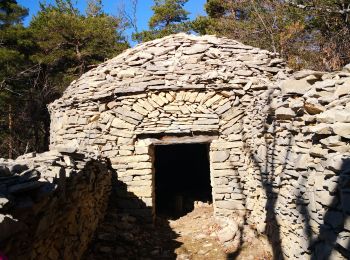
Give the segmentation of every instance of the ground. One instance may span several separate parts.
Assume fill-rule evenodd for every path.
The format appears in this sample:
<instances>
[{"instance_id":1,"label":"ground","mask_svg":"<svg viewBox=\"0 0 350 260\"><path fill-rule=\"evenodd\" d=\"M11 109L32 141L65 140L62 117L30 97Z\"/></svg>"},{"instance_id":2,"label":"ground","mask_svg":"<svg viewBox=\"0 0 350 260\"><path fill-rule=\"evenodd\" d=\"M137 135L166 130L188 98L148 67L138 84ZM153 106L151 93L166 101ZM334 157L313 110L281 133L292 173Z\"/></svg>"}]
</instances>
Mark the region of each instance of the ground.
<instances>
[{"instance_id":1,"label":"ground","mask_svg":"<svg viewBox=\"0 0 350 260\"><path fill-rule=\"evenodd\" d=\"M92 243L84 259L146 259L204 260L203 259L227 260L229 259L248 260L263 260L272 259L270 251L264 239L256 239L252 242L242 246L238 252L227 252L219 242L215 232L219 228L215 221L213 215L213 206L205 204L196 207L193 211L182 217L177 219L158 218L155 226L142 224L132 217L110 209L104 221L100 226Z\"/></svg>"}]
</instances>

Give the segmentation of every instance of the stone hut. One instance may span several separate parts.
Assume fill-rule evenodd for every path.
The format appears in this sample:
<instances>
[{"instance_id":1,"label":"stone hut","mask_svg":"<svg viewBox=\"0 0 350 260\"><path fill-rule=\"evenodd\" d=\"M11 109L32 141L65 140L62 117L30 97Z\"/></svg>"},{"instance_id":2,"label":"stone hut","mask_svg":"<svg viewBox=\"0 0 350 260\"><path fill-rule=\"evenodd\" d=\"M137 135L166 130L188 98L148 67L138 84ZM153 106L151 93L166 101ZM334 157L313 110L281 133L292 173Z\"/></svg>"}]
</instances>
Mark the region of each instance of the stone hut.
<instances>
[{"instance_id":1,"label":"stone hut","mask_svg":"<svg viewBox=\"0 0 350 260\"><path fill-rule=\"evenodd\" d=\"M155 148L160 145L183 144L207 144L210 164L210 176L207 177L212 187L212 197L216 215L229 215L234 211L241 211L245 209L244 195L246 188L247 168L245 162L247 154L243 150L243 121L248 119L248 113L252 108L252 99L262 93L275 83L278 77L282 77L286 71L283 61L274 53L245 45L233 40L211 36L202 37L179 34L139 45L100 65L72 83L61 98L50 105L51 119L51 149L61 148L92 150L104 157L109 158L118 175L118 181L124 184L128 194L119 199L124 211L130 209L131 213L146 216L154 216L157 199L155 195ZM134 204L131 194L142 200L143 206Z\"/></svg>"},{"instance_id":2,"label":"stone hut","mask_svg":"<svg viewBox=\"0 0 350 260\"><path fill-rule=\"evenodd\" d=\"M215 217L229 221L223 243L235 240L238 244L245 239L246 230L253 230L258 234L266 234L273 247L275 259L350 259L350 229L349 176L350 170L350 67L345 67L343 71L330 73L311 71L302 71L292 74L277 54L242 44L230 39L211 36L195 36L179 34L141 44L100 65L72 83L62 97L49 106L51 117L51 132L50 149L65 153L82 153L109 160L117 175L118 195L116 202L120 210L150 220L158 214L159 204L166 198L165 204L172 204L179 208L191 196L198 198L196 194L181 193L185 187L190 193L198 188L200 194L210 194L206 197L213 202ZM172 158L185 157L186 165L178 165ZM207 165L200 169L196 165ZM169 192L174 197L167 197Z\"/></svg>"},{"instance_id":3,"label":"stone hut","mask_svg":"<svg viewBox=\"0 0 350 260\"><path fill-rule=\"evenodd\" d=\"M302 71L293 73L276 54L224 38L178 34L141 44L100 65L72 83L62 97L50 105L51 121L50 151L42 154L26 154L14 160L0 159L0 249L14 259L37 259L82 258L111 202L121 212L149 221L168 210L178 213L193 205L195 200L213 202L215 216L220 226L216 236L225 247L236 248L253 236L265 234L274 252L274 259L350 259L350 65L337 72Z\"/></svg>"}]
</instances>

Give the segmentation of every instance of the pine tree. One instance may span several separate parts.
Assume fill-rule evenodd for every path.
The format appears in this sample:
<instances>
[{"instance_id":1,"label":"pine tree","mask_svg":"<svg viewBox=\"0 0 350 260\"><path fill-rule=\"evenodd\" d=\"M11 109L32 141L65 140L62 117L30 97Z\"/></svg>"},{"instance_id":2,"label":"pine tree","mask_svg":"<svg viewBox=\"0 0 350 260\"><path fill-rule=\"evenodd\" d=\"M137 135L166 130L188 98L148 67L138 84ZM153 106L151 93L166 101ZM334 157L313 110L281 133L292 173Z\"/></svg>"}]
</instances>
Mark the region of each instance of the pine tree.
<instances>
[{"instance_id":1,"label":"pine tree","mask_svg":"<svg viewBox=\"0 0 350 260\"><path fill-rule=\"evenodd\" d=\"M24 72L28 66L28 57L29 51L32 45L27 30L23 27L22 22L28 11L13 0L5 0L0 2L0 37L1 41L0 48L0 130L0 137L2 141L0 144L0 156L13 157L15 153L15 149L16 135L17 121L15 121L21 107L17 105L21 103L25 90L28 86L23 77Z\"/></svg>"},{"instance_id":2,"label":"pine tree","mask_svg":"<svg viewBox=\"0 0 350 260\"><path fill-rule=\"evenodd\" d=\"M101 12L101 1L91 1L88 11L88 15L80 14L68 1L60 0L54 5L43 6L42 9L32 21L30 27L32 31L39 50L36 54L32 56L34 61L41 64L50 75L50 81L62 91L71 81L85 72L93 66L101 62L118 54L128 46L124 38L119 31L119 20Z\"/></svg>"},{"instance_id":3,"label":"pine tree","mask_svg":"<svg viewBox=\"0 0 350 260\"><path fill-rule=\"evenodd\" d=\"M14 25L21 24L23 20L24 17L28 15L28 10L18 4L16 0L2 0L0 3L0 27L2 28Z\"/></svg>"},{"instance_id":4,"label":"pine tree","mask_svg":"<svg viewBox=\"0 0 350 260\"><path fill-rule=\"evenodd\" d=\"M1 1L0 20L0 37L1 41L0 48L0 139L0 157L14 157L30 151L42 152L48 149L48 144L50 120L46 105L59 97L70 82L105 59L115 56L128 46L119 27L119 19L108 15L102 12L102 3L98 1L90 1L95 4L90 6L91 13L81 14L71 0L58 0L53 4L45 5L41 3L41 9L31 22L29 28L24 28L21 22L26 12L24 8L18 5L12 0Z\"/></svg>"},{"instance_id":5,"label":"pine tree","mask_svg":"<svg viewBox=\"0 0 350 260\"><path fill-rule=\"evenodd\" d=\"M186 32L190 31L188 19L189 12L184 9L184 5L189 1L187 0L155 0L152 9L154 13L149 22L149 26L150 30L146 30L139 33L133 34L133 39L139 42L149 41L154 39L159 38L172 34L182 32Z\"/></svg>"}]
</instances>

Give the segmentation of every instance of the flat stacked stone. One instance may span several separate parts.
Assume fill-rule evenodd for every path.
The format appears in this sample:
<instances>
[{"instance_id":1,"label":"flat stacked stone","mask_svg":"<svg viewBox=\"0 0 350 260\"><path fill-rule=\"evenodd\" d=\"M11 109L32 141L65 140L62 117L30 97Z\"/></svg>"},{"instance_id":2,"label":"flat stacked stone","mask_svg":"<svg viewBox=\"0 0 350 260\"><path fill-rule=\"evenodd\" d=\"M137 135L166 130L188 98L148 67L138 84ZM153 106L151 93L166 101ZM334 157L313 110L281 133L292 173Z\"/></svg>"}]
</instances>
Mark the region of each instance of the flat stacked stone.
<instances>
[{"instance_id":1,"label":"flat stacked stone","mask_svg":"<svg viewBox=\"0 0 350 260\"><path fill-rule=\"evenodd\" d=\"M270 225L274 233L278 233L278 238L282 243L284 257L288 259L306 259L312 256L316 259L342 259L349 258L348 247L350 236L347 220L349 216L349 203L347 198L348 190L347 185L350 166L350 122L349 117L350 109L350 73L346 70L339 72L328 73L313 71L301 71L282 81L271 90L252 101L244 129L245 143L252 157L248 161L247 167L249 171L245 189L249 190L247 201L247 208L252 209L250 223L260 223L261 231L265 232Z\"/></svg>"},{"instance_id":2,"label":"flat stacked stone","mask_svg":"<svg viewBox=\"0 0 350 260\"><path fill-rule=\"evenodd\" d=\"M92 155L53 150L42 154L27 154L14 160L0 160L0 251L5 254L11 259L80 259L87 248L91 240L99 221L104 217L111 188L111 173L106 162L96 158Z\"/></svg>"},{"instance_id":3,"label":"flat stacked stone","mask_svg":"<svg viewBox=\"0 0 350 260\"><path fill-rule=\"evenodd\" d=\"M347 247L350 239L348 190L350 122L350 74L347 66L344 71L330 73L311 71L302 71L292 74L277 54L242 44L230 39L211 36L196 36L178 34L138 45L92 70L70 85L62 97L49 106L51 117L51 148L69 152L78 151L98 157L108 158L116 171L118 182L118 207L124 212L147 219L154 217L154 145L187 142L210 142L210 165L213 202L216 216L228 226L222 237L231 237L233 241L224 239L224 245L239 244L245 237L246 230L255 230L258 234L267 234L275 250L275 258L279 254L287 259L342 259L350 257Z\"/></svg>"}]
</instances>

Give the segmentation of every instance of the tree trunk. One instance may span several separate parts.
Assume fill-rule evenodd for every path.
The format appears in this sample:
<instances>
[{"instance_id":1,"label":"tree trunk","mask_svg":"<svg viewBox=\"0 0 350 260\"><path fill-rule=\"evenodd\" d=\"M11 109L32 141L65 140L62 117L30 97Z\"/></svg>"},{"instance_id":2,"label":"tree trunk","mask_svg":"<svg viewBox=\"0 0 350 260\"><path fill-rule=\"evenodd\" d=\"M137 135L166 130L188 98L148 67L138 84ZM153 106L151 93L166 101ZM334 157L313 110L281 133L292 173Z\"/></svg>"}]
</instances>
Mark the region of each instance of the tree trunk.
<instances>
[{"instance_id":1,"label":"tree trunk","mask_svg":"<svg viewBox=\"0 0 350 260\"><path fill-rule=\"evenodd\" d=\"M50 132L50 116L48 112L46 112L45 115L44 120L43 118L44 130L44 147L43 146L44 151L48 151L49 149Z\"/></svg>"},{"instance_id":2,"label":"tree trunk","mask_svg":"<svg viewBox=\"0 0 350 260\"><path fill-rule=\"evenodd\" d=\"M8 127L9 133L8 150L8 155L9 159L13 159L14 139L13 141L13 117L12 104L9 104L8 109Z\"/></svg>"}]
</instances>

